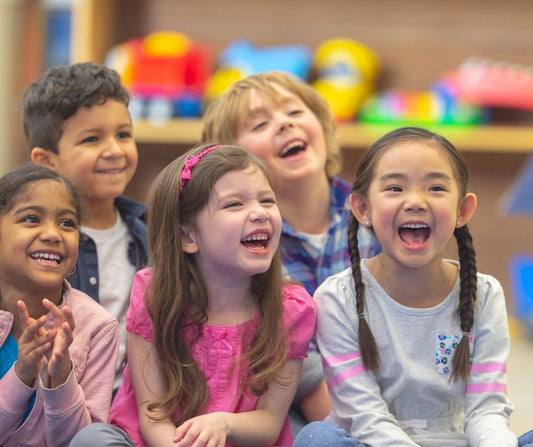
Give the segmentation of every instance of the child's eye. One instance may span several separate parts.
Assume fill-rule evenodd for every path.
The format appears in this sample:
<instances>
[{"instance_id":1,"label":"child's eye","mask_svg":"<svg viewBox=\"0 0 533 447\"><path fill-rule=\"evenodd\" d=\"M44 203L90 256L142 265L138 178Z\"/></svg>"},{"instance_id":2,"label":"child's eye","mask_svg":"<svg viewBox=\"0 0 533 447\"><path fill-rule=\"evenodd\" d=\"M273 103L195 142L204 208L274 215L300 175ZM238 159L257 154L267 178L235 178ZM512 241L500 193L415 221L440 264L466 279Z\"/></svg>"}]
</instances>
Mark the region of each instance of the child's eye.
<instances>
[{"instance_id":1,"label":"child's eye","mask_svg":"<svg viewBox=\"0 0 533 447\"><path fill-rule=\"evenodd\" d=\"M60 221L60 226L68 227L76 229L78 228L78 224L76 220L68 218Z\"/></svg>"},{"instance_id":2,"label":"child's eye","mask_svg":"<svg viewBox=\"0 0 533 447\"><path fill-rule=\"evenodd\" d=\"M255 131L260 129L266 125L268 123L265 121L260 121L262 122L255 123L252 127L252 131Z\"/></svg>"},{"instance_id":3,"label":"child's eye","mask_svg":"<svg viewBox=\"0 0 533 447\"><path fill-rule=\"evenodd\" d=\"M19 222L23 222L33 224L39 223L40 220L39 219L36 215L29 215L22 217Z\"/></svg>"},{"instance_id":4,"label":"child's eye","mask_svg":"<svg viewBox=\"0 0 533 447\"><path fill-rule=\"evenodd\" d=\"M230 208L234 208L240 206L242 203L238 201L227 202L223 207L225 209Z\"/></svg>"},{"instance_id":5,"label":"child's eye","mask_svg":"<svg viewBox=\"0 0 533 447\"><path fill-rule=\"evenodd\" d=\"M402 190L402 188L398 186L387 186L389 187L385 187L385 191L397 192L401 192Z\"/></svg>"},{"instance_id":6,"label":"child's eye","mask_svg":"<svg viewBox=\"0 0 533 447\"><path fill-rule=\"evenodd\" d=\"M431 186L429 190L432 191L446 191L446 190L443 186L439 185L433 185L435 186Z\"/></svg>"},{"instance_id":7,"label":"child's eye","mask_svg":"<svg viewBox=\"0 0 533 447\"><path fill-rule=\"evenodd\" d=\"M291 110L289 113L290 116L294 116L302 113L303 111L304 110L296 109L295 110Z\"/></svg>"},{"instance_id":8,"label":"child's eye","mask_svg":"<svg viewBox=\"0 0 533 447\"><path fill-rule=\"evenodd\" d=\"M266 199L262 199L260 202L264 204L276 204L276 202L275 198L264 198Z\"/></svg>"},{"instance_id":9,"label":"child's eye","mask_svg":"<svg viewBox=\"0 0 533 447\"><path fill-rule=\"evenodd\" d=\"M92 143L97 141L97 137L93 136L85 138L80 142L83 144L87 144Z\"/></svg>"},{"instance_id":10,"label":"child's eye","mask_svg":"<svg viewBox=\"0 0 533 447\"><path fill-rule=\"evenodd\" d=\"M132 137L132 133L127 131L121 131L123 132L119 132L117 136L120 139L127 139Z\"/></svg>"}]
</instances>

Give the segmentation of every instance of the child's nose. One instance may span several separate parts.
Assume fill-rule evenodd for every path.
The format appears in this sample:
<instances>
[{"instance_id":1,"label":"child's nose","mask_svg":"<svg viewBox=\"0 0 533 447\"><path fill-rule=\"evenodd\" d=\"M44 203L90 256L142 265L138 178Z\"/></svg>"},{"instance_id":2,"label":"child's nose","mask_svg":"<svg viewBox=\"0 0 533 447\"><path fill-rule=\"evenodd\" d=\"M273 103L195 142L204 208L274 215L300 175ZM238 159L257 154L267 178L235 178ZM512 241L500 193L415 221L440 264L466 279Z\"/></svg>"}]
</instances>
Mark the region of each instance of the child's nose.
<instances>
[{"instance_id":1,"label":"child's nose","mask_svg":"<svg viewBox=\"0 0 533 447\"><path fill-rule=\"evenodd\" d=\"M56 224L55 223L51 223L49 224L45 224L42 229L41 236L41 240L51 243L55 243L59 242L61 238L60 239L59 229L58 229Z\"/></svg>"},{"instance_id":2,"label":"child's nose","mask_svg":"<svg viewBox=\"0 0 533 447\"><path fill-rule=\"evenodd\" d=\"M104 154L106 156L119 156L123 154L124 152L123 148L119 141L118 141L114 138L110 138L109 141L106 146Z\"/></svg>"},{"instance_id":3,"label":"child's nose","mask_svg":"<svg viewBox=\"0 0 533 447\"><path fill-rule=\"evenodd\" d=\"M268 220L268 214L266 210L259 204L257 204L252 210L250 214L250 217L252 221L264 222L264 221Z\"/></svg>"},{"instance_id":4,"label":"child's nose","mask_svg":"<svg viewBox=\"0 0 533 447\"><path fill-rule=\"evenodd\" d=\"M416 191L409 193L405 201L404 206L405 210L416 211L425 210L427 205L426 200L424 194Z\"/></svg>"},{"instance_id":5,"label":"child's nose","mask_svg":"<svg viewBox=\"0 0 533 447\"><path fill-rule=\"evenodd\" d=\"M286 115L281 115L279 119L278 120L278 127L280 132L281 132L285 130L294 126L294 122L292 118L290 116Z\"/></svg>"}]
</instances>

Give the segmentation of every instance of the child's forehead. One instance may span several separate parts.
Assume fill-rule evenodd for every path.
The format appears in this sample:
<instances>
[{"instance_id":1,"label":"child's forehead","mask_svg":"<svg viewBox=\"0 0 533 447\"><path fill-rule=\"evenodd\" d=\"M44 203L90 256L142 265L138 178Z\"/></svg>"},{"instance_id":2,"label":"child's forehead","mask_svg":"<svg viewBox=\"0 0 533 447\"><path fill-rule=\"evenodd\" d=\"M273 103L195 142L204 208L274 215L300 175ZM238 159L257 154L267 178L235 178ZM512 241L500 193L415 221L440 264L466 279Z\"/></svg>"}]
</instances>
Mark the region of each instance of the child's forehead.
<instances>
[{"instance_id":1,"label":"child's forehead","mask_svg":"<svg viewBox=\"0 0 533 447\"><path fill-rule=\"evenodd\" d=\"M255 96L259 98L270 102L277 106L281 105L286 102L293 101L300 101L302 100L299 95L286 87L282 85L275 83L270 82L266 84L264 88L255 87L249 90L248 99Z\"/></svg>"},{"instance_id":2,"label":"child's forehead","mask_svg":"<svg viewBox=\"0 0 533 447\"><path fill-rule=\"evenodd\" d=\"M448 170L455 174L453 164L445 149L435 143L428 141L407 140L398 142L383 150L377 157L374 167L374 174L383 170L398 170L401 166L408 167L416 167L422 169L427 169L430 165L437 166L443 170Z\"/></svg>"},{"instance_id":3,"label":"child's forehead","mask_svg":"<svg viewBox=\"0 0 533 447\"><path fill-rule=\"evenodd\" d=\"M104 101L98 102L88 106L82 106L77 109L75 113L64 120L63 125L62 134L73 134L86 129L113 126L127 126L131 125L131 119L127 105L120 101L112 98L110 98Z\"/></svg>"},{"instance_id":4,"label":"child's forehead","mask_svg":"<svg viewBox=\"0 0 533 447\"><path fill-rule=\"evenodd\" d=\"M249 192L252 185L256 186L260 184L262 189L273 189L269 178L267 175L259 166L254 163L252 163L244 168L231 170L225 173L218 178L214 184L211 195L217 196L222 190L240 190Z\"/></svg>"},{"instance_id":5,"label":"child's forehead","mask_svg":"<svg viewBox=\"0 0 533 447\"><path fill-rule=\"evenodd\" d=\"M27 202L33 200L38 197L49 197L53 196L55 200L62 200L66 199L69 203L74 203L74 198L65 184L61 181L54 179L39 179L26 184L17 194L13 199L13 203L22 202Z\"/></svg>"}]
</instances>

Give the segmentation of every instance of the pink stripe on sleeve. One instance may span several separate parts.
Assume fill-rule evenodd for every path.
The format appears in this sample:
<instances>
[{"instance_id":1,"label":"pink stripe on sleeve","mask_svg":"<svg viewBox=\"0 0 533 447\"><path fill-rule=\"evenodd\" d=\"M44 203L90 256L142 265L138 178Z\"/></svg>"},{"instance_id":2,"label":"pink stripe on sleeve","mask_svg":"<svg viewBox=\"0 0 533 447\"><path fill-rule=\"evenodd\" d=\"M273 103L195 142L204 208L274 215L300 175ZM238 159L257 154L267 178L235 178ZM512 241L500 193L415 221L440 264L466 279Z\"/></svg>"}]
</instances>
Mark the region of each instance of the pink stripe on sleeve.
<instances>
[{"instance_id":1,"label":"pink stripe on sleeve","mask_svg":"<svg viewBox=\"0 0 533 447\"><path fill-rule=\"evenodd\" d=\"M346 362L350 360L353 360L361 357L361 356L360 352L356 352L352 353L348 353L335 356L328 357L323 359L323 362L324 366L331 366Z\"/></svg>"},{"instance_id":2,"label":"pink stripe on sleeve","mask_svg":"<svg viewBox=\"0 0 533 447\"><path fill-rule=\"evenodd\" d=\"M499 372L506 372L506 364L504 363L487 363L485 364L472 364L470 371L473 373L478 373Z\"/></svg>"},{"instance_id":3,"label":"pink stripe on sleeve","mask_svg":"<svg viewBox=\"0 0 533 447\"><path fill-rule=\"evenodd\" d=\"M332 389L343 382L351 378L366 372L365 366L361 364L353 367L349 368L333 377L329 380L327 382L328 389Z\"/></svg>"},{"instance_id":4,"label":"pink stripe on sleeve","mask_svg":"<svg viewBox=\"0 0 533 447\"><path fill-rule=\"evenodd\" d=\"M480 383L478 384L471 384L467 385L466 389L466 393L472 393L470 394L479 393L494 392L498 392L506 394L506 385L497 383Z\"/></svg>"}]
</instances>

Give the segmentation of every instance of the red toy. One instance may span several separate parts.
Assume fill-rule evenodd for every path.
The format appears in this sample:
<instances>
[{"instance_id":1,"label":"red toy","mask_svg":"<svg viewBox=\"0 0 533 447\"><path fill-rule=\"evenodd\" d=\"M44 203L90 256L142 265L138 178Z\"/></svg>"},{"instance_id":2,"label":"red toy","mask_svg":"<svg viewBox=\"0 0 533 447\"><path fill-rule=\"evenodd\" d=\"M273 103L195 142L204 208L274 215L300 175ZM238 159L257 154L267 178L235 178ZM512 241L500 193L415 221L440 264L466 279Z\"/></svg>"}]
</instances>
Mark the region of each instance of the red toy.
<instances>
[{"instance_id":1,"label":"red toy","mask_svg":"<svg viewBox=\"0 0 533 447\"><path fill-rule=\"evenodd\" d=\"M477 105L491 107L504 107L529 110L533 110L533 70L524 66L514 65L488 60L473 58L465 62L458 70L445 74L442 80L438 83L440 88L445 88L452 96Z\"/></svg>"}]
</instances>

